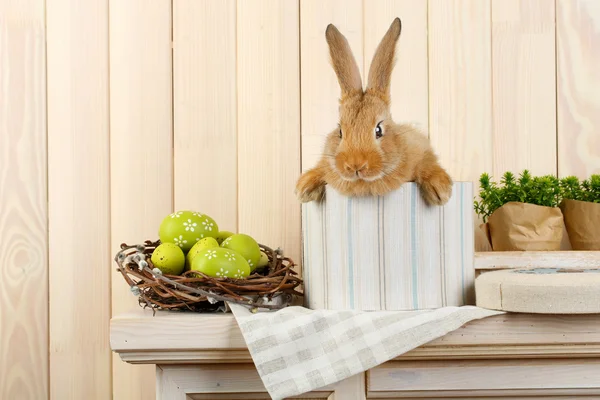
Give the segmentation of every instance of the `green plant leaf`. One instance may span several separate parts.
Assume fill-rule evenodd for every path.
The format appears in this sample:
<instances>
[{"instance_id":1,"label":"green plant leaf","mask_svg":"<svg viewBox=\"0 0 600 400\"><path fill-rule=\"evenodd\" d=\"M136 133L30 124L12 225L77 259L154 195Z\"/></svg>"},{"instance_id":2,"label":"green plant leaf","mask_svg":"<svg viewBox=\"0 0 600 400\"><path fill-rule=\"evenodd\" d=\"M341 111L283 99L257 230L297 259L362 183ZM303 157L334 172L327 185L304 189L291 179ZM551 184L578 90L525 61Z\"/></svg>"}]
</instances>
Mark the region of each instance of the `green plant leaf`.
<instances>
[{"instance_id":1,"label":"green plant leaf","mask_svg":"<svg viewBox=\"0 0 600 400\"><path fill-rule=\"evenodd\" d=\"M581 181L576 176L568 176L560 179L552 175L534 176L526 169L519 174L518 180L513 173L508 171L503 174L498 184L492 180L489 174L483 173L480 177L479 201L474 201L474 208L477 214L486 222L491 214L497 209L508 202L519 202L551 207L557 207L563 199L568 199L600 203L600 174L593 175L588 179Z\"/></svg>"}]
</instances>

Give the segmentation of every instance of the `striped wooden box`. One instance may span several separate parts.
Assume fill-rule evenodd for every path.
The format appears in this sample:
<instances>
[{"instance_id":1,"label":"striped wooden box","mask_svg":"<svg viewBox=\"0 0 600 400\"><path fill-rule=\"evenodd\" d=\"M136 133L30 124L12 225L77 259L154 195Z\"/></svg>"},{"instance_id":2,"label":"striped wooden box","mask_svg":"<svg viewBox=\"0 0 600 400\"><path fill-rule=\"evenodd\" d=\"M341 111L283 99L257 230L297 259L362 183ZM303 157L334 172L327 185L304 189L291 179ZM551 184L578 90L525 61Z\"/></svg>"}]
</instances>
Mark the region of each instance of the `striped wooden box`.
<instances>
[{"instance_id":1,"label":"striped wooden box","mask_svg":"<svg viewBox=\"0 0 600 400\"><path fill-rule=\"evenodd\" d=\"M312 202L303 204L303 266L307 307L315 309L398 310L424 309L473 304L474 267L473 182L456 182L449 202L443 207L428 206L421 197L418 186L414 183L408 183L398 190L382 197L351 198L340 195L333 189L327 189L326 200L321 203Z\"/></svg>"}]
</instances>

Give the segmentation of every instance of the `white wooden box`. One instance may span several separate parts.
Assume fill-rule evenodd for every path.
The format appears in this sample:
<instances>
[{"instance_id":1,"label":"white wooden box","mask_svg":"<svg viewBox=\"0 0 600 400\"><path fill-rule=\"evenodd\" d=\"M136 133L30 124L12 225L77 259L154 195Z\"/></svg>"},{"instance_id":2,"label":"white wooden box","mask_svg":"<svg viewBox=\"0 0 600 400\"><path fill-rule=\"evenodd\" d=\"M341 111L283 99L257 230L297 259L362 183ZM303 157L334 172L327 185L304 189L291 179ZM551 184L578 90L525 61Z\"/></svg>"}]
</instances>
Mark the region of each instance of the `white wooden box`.
<instances>
[{"instance_id":1,"label":"white wooden box","mask_svg":"<svg viewBox=\"0 0 600 400\"><path fill-rule=\"evenodd\" d=\"M326 192L326 198L322 203L312 202L303 204L303 278L305 282L305 305L312 309L399 310L425 309L473 304L474 268L473 182L455 182L450 201L443 207L427 205L421 196L419 186L414 183L407 183L398 190L382 197L345 197L329 187Z\"/></svg>"}]
</instances>

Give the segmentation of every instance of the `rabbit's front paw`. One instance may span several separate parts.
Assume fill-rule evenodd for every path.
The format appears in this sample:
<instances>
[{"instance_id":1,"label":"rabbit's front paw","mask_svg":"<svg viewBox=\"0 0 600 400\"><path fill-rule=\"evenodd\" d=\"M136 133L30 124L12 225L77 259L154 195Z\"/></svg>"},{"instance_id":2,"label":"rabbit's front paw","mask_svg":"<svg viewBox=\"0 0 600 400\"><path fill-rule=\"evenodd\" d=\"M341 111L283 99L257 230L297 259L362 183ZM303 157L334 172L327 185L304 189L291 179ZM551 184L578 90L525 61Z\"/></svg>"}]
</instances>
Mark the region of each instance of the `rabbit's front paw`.
<instances>
[{"instance_id":1,"label":"rabbit's front paw","mask_svg":"<svg viewBox=\"0 0 600 400\"><path fill-rule=\"evenodd\" d=\"M309 170L301 176L296 185L296 194L299 200L304 203L314 201L319 201L323 199L325 194L325 184L322 180L320 175L314 170Z\"/></svg>"},{"instance_id":2,"label":"rabbit's front paw","mask_svg":"<svg viewBox=\"0 0 600 400\"><path fill-rule=\"evenodd\" d=\"M421 186L424 198L431 205L436 205L441 206L447 203L452 194L453 183L451 177L442 169L440 169L432 174L425 180L421 181Z\"/></svg>"}]
</instances>

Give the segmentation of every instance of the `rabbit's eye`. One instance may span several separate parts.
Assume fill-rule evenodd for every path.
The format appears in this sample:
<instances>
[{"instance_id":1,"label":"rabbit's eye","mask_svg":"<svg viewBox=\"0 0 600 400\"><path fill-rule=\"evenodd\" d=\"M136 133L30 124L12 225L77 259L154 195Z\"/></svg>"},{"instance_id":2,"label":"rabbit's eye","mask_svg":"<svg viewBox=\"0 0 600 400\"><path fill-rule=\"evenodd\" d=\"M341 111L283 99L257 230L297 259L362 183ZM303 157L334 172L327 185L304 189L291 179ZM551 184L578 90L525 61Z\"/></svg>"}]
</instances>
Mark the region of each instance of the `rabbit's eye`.
<instances>
[{"instance_id":1,"label":"rabbit's eye","mask_svg":"<svg viewBox=\"0 0 600 400\"><path fill-rule=\"evenodd\" d=\"M381 138L383 135L383 131L380 125L382 123L380 123L376 126L375 130L375 134L377 139Z\"/></svg>"},{"instance_id":2,"label":"rabbit's eye","mask_svg":"<svg viewBox=\"0 0 600 400\"><path fill-rule=\"evenodd\" d=\"M342 130L343 129L339 128L339 137L341 140L342 136Z\"/></svg>"}]
</instances>

